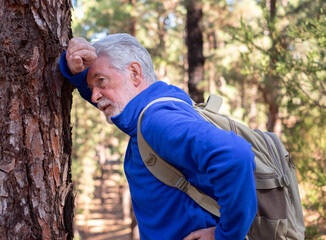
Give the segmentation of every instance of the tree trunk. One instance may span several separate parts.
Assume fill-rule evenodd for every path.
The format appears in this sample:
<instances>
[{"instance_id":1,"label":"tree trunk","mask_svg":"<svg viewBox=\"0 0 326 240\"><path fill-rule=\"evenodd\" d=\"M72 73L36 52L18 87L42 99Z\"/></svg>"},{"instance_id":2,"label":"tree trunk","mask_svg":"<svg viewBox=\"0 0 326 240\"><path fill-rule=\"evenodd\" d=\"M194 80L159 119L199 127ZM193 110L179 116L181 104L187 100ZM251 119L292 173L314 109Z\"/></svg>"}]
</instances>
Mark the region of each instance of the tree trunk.
<instances>
[{"instance_id":1,"label":"tree trunk","mask_svg":"<svg viewBox=\"0 0 326 240\"><path fill-rule=\"evenodd\" d=\"M209 83L208 90L210 94L215 94L217 89L216 86L215 78L216 72L216 67L214 63L214 60L210 60L207 65L208 72L209 78ZM210 52L214 52L217 48L217 42L214 29L212 28L211 27L208 31L207 35L209 50Z\"/></svg>"},{"instance_id":2,"label":"tree trunk","mask_svg":"<svg viewBox=\"0 0 326 240\"><path fill-rule=\"evenodd\" d=\"M129 0L129 3L132 7L131 15L131 19L129 25L129 29L130 33L132 36L136 36L136 27L137 19L135 14L136 8L136 0Z\"/></svg>"},{"instance_id":3,"label":"tree trunk","mask_svg":"<svg viewBox=\"0 0 326 240\"><path fill-rule=\"evenodd\" d=\"M276 34L276 20L275 20L277 8L276 7L276 0L266 0L266 5L269 11L270 17L268 26L269 34L272 44L271 48L268 53L270 58L269 66L269 70L266 75L265 84L263 92L265 102L268 106L268 117L267 130L271 132L275 132L279 137L281 134L281 120L279 116L279 106L277 102L279 97L279 90L280 78L275 72L278 59L280 52L279 47L280 43L280 39L277 38Z\"/></svg>"},{"instance_id":4,"label":"tree trunk","mask_svg":"<svg viewBox=\"0 0 326 240\"><path fill-rule=\"evenodd\" d=\"M189 94L192 99L196 102L203 102L204 99L203 94L203 90L199 88L199 84L204 78L204 63L205 59L203 55L203 38L202 19L203 15L202 10L202 5L201 1L187 0L186 3L187 15L186 30L187 32L186 37L186 42L188 50L188 73L189 77L188 84Z\"/></svg>"},{"instance_id":5,"label":"tree trunk","mask_svg":"<svg viewBox=\"0 0 326 240\"><path fill-rule=\"evenodd\" d=\"M0 176L0 239L72 239L73 235L72 223L73 213L73 199L70 169L71 138L70 115L72 86L63 80L58 68L57 59L67 45L68 39L71 35L70 22L71 18L70 13L71 4L69 0L52 1L48 0L0 0L0 24L1 28L0 43Z\"/></svg>"},{"instance_id":6,"label":"tree trunk","mask_svg":"<svg viewBox=\"0 0 326 240\"><path fill-rule=\"evenodd\" d=\"M257 122L257 107L256 102L257 104L258 87L255 81L251 81L251 85L250 101L249 120L249 126L252 130L258 127Z\"/></svg>"}]
</instances>

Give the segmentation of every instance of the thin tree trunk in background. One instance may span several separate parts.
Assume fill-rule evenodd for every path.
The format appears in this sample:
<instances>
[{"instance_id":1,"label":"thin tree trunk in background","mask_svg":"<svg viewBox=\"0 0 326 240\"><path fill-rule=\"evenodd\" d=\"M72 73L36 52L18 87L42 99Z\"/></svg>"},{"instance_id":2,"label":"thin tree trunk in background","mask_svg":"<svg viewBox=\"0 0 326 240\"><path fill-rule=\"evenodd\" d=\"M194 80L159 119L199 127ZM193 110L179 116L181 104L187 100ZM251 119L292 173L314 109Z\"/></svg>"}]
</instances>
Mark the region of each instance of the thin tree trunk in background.
<instances>
[{"instance_id":1,"label":"thin tree trunk in background","mask_svg":"<svg viewBox=\"0 0 326 240\"><path fill-rule=\"evenodd\" d=\"M264 97L265 101L268 105L268 117L267 130L271 132L275 132L279 137L281 134L281 121L279 115L279 107L277 101L279 93L279 85L280 81L279 76L272 72L276 69L276 64L278 60L279 51L276 45L278 44L277 40L274 35L275 28L276 6L276 0L266 0L266 4L269 10L270 18L270 24L268 24L269 28L269 33L272 43L270 51L270 70L268 74L267 79L264 90Z\"/></svg>"},{"instance_id":2,"label":"thin tree trunk in background","mask_svg":"<svg viewBox=\"0 0 326 240\"><path fill-rule=\"evenodd\" d=\"M73 199L70 169L71 139L70 116L72 86L62 78L57 65L57 59L67 45L68 39L71 35L70 22L70 13L71 3L67 0L54 1L46 0L41 1L37 0L31 1L22 0L12 1L0 0L0 24L1 28L0 43L0 171L0 239L73 239Z\"/></svg>"},{"instance_id":3,"label":"thin tree trunk in background","mask_svg":"<svg viewBox=\"0 0 326 240\"><path fill-rule=\"evenodd\" d=\"M269 2L270 14L271 18L274 19L276 14L276 1L278 0L270 0L266 1Z\"/></svg>"},{"instance_id":4,"label":"thin tree trunk in background","mask_svg":"<svg viewBox=\"0 0 326 240\"><path fill-rule=\"evenodd\" d=\"M189 74L187 74L188 68L189 68L188 59L188 57L186 51L183 55L183 73L184 71L183 80L183 89L184 91L189 93L188 85L189 79ZM187 34L185 30L184 37L186 40L187 38Z\"/></svg>"},{"instance_id":5,"label":"thin tree trunk in background","mask_svg":"<svg viewBox=\"0 0 326 240\"><path fill-rule=\"evenodd\" d=\"M217 89L216 87L215 78L216 70L215 72L216 65L215 67L214 61L210 60L207 65L208 72L209 78L209 83L208 90L210 94L215 94ZM214 29L213 30L212 28L208 30L207 37L209 46L209 50L212 52L217 49L217 42Z\"/></svg>"},{"instance_id":6,"label":"thin tree trunk in background","mask_svg":"<svg viewBox=\"0 0 326 240\"><path fill-rule=\"evenodd\" d=\"M167 57L166 40L167 30L166 21L168 17L169 12L165 9L162 12L158 11L157 21L158 31L157 30L158 34L159 43L158 48L159 50L159 54L164 61L161 61L159 67L158 71L158 75L159 79L168 83L169 83L167 76Z\"/></svg>"},{"instance_id":7,"label":"thin tree trunk in background","mask_svg":"<svg viewBox=\"0 0 326 240\"><path fill-rule=\"evenodd\" d=\"M202 8L202 1L188 0L186 3L187 14L186 27L186 41L188 52L188 73L189 77L188 84L189 94L192 99L196 102L204 102L203 90L199 88L199 84L204 78L204 63L205 59L203 55L203 38L202 19L203 15Z\"/></svg>"},{"instance_id":8,"label":"thin tree trunk in background","mask_svg":"<svg viewBox=\"0 0 326 240\"><path fill-rule=\"evenodd\" d=\"M129 5L130 3L132 7L131 18L131 19L129 27L130 34L133 36L136 36L136 27L137 19L135 15L136 7L136 0L129 0Z\"/></svg>"},{"instance_id":9,"label":"thin tree trunk in background","mask_svg":"<svg viewBox=\"0 0 326 240\"><path fill-rule=\"evenodd\" d=\"M208 89L210 94L215 94L217 89L216 87L215 78L215 66L213 62L209 62L208 64L209 76L209 89Z\"/></svg>"},{"instance_id":10,"label":"thin tree trunk in background","mask_svg":"<svg viewBox=\"0 0 326 240\"><path fill-rule=\"evenodd\" d=\"M257 122L257 104L258 87L256 83L252 83L256 81L252 81L251 85L250 102L249 122L249 124L250 129L255 129L258 127Z\"/></svg>"}]
</instances>

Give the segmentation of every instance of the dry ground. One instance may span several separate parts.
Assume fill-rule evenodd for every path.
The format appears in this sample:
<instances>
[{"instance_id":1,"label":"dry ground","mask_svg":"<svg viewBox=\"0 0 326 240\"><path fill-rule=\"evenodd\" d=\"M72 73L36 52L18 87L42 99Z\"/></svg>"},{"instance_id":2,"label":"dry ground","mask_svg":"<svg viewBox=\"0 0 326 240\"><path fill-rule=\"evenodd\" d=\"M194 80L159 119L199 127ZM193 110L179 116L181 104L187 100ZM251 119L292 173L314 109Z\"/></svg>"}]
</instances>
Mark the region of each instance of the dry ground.
<instances>
[{"instance_id":1,"label":"dry ground","mask_svg":"<svg viewBox=\"0 0 326 240\"><path fill-rule=\"evenodd\" d=\"M95 188L94 197L90 204L85 205L82 201L77 199L76 208L80 209L84 209L84 212L75 214L75 239L88 240L137 240L139 237L136 230L132 231L132 227L134 223L131 219L130 212L130 200L129 191L126 186L119 171L119 163L110 163L110 169L104 169L104 173L101 178L95 180Z\"/></svg>"}]
</instances>

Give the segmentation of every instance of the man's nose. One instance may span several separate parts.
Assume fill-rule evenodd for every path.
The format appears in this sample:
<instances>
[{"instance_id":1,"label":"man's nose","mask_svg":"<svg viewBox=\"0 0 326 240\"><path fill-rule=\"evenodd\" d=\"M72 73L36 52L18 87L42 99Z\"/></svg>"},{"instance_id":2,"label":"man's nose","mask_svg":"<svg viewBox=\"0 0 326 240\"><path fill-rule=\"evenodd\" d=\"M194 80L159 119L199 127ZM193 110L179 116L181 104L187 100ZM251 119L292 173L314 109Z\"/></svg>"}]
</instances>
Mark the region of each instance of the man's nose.
<instances>
[{"instance_id":1,"label":"man's nose","mask_svg":"<svg viewBox=\"0 0 326 240\"><path fill-rule=\"evenodd\" d=\"M94 89L93 87L91 99L93 103L98 103L102 97L102 95L100 89L99 89L95 87Z\"/></svg>"}]
</instances>

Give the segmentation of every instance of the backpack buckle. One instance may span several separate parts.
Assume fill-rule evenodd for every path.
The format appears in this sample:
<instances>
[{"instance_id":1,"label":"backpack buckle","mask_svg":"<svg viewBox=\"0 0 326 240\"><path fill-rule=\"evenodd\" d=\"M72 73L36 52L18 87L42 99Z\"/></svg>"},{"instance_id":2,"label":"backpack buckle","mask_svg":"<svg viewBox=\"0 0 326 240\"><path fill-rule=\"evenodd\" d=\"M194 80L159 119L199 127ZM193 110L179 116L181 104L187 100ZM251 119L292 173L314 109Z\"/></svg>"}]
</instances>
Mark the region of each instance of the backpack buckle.
<instances>
[{"instance_id":1,"label":"backpack buckle","mask_svg":"<svg viewBox=\"0 0 326 240\"><path fill-rule=\"evenodd\" d=\"M181 177L175 185L175 187L182 191L183 192L185 192L190 184L184 177Z\"/></svg>"},{"instance_id":2,"label":"backpack buckle","mask_svg":"<svg viewBox=\"0 0 326 240\"><path fill-rule=\"evenodd\" d=\"M156 161L156 157L152 154L151 154L147 155L147 156L144 162L146 163L146 165L150 166L154 165Z\"/></svg>"}]
</instances>

